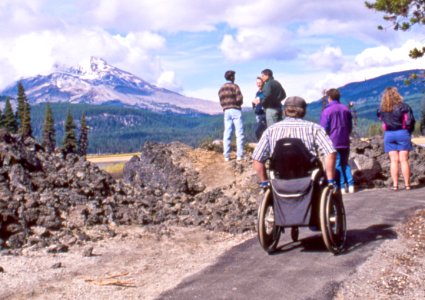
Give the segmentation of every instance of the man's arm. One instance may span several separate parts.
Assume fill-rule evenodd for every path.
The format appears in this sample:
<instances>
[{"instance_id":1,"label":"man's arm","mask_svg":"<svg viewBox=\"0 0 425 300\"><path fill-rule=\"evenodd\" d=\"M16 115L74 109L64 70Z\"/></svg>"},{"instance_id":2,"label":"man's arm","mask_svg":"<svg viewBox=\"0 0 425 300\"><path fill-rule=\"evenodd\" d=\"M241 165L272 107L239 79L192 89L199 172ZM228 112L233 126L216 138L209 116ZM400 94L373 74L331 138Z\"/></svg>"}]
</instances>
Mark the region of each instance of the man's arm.
<instances>
[{"instance_id":1,"label":"man's arm","mask_svg":"<svg viewBox=\"0 0 425 300\"><path fill-rule=\"evenodd\" d=\"M237 105L238 105L242 106L243 102L243 96L242 94L239 86L235 84L235 88L236 100Z\"/></svg>"},{"instance_id":2,"label":"man's arm","mask_svg":"<svg viewBox=\"0 0 425 300\"><path fill-rule=\"evenodd\" d=\"M258 177L259 177L260 181L263 182L267 180L268 180L266 171L265 164L260 162L261 161L253 160L253 165Z\"/></svg>"},{"instance_id":3,"label":"man's arm","mask_svg":"<svg viewBox=\"0 0 425 300\"><path fill-rule=\"evenodd\" d=\"M325 158L325 170L327 177L328 180L336 180L335 175L336 157L336 152L335 152L328 154Z\"/></svg>"}]
</instances>

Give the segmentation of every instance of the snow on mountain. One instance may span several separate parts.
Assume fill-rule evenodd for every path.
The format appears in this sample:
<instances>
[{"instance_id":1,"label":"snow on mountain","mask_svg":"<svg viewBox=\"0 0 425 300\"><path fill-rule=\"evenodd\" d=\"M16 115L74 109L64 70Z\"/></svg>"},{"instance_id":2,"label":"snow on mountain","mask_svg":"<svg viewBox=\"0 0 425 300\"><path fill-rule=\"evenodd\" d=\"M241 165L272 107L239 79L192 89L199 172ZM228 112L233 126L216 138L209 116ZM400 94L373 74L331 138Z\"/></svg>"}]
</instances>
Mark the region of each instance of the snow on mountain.
<instances>
[{"instance_id":1,"label":"snow on mountain","mask_svg":"<svg viewBox=\"0 0 425 300\"><path fill-rule=\"evenodd\" d=\"M87 63L73 67L68 67L56 64L54 73L44 76L40 75L21 80L30 103L34 104L48 102L58 102L85 103L98 105L103 104L110 104L128 106L134 106L158 112L167 112L182 113L197 112L209 114L221 113L221 106L217 103L205 100L187 97L169 90L157 87L130 73L109 65L104 59L92 57ZM5 96L16 97L17 91L17 83L3 90L0 94Z\"/></svg>"}]
</instances>

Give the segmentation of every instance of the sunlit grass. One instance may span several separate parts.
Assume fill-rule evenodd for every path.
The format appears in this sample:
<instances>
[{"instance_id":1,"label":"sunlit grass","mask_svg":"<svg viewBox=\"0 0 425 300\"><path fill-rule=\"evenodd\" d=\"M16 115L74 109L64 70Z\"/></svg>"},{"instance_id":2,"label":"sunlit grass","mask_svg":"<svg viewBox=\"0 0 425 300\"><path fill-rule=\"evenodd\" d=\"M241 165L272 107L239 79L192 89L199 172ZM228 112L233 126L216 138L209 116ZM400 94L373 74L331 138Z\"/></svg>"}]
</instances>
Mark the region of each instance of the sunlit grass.
<instances>
[{"instance_id":1,"label":"sunlit grass","mask_svg":"<svg viewBox=\"0 0 425 300\"><path fill-rule=\"evenodd\" d=\"M140 155L140 152L135 152L133 153L126 153L108 154L90 154L86 156L86 157L90 159L95 158L115 157L122 157L129 156Z\"/></svg>"},{"instance_id":2,"label":"sunlit grass","mask_svg":"<svg viewBox=\"0 0 425 300\"><path fill-rule=\"evenodd\" d=\"M115 175L119 174L123 174L122 173L124 169L125 162L120 162L122 163L111 164L104 167L102 169L110 174L115 174Z\"/></svg>"},{"instance_id":3,"label":"sunlit grass","mask_svg":"<svg viewBox=\"0 0 425 300\"><path fill-rule=\"evenodd\" d=\"M414 137L416 138L412 138L412 142L416 144L423 144L421 145L425 144L425 137Z\"/></svg>"}]
</instances>

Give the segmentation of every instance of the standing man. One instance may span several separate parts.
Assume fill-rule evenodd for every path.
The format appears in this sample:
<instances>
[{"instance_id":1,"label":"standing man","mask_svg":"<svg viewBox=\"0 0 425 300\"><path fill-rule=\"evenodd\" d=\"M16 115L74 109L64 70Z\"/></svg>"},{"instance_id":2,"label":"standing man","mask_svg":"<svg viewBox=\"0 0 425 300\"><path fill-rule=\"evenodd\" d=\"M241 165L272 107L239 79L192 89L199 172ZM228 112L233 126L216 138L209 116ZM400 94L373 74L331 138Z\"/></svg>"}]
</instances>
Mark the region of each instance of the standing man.
<instances>
[{"instance_id":1,"label":"standing man","mask_svg":"<svg viewBox=\"0 0 425 300\"><path fill-rule=\"evenodd\" d=\"M225 72L224 76L227 81L220 89L218 93L221 105L224 112L224 122L223 145L223 153L225 161L230 161L231 144L231 140L233 129L234 127L235 131L237 148L237 160L242 160L244 153L244 139L243 124L241 106L243 103L243 97L238 85L234 83L235 79L235 71L230 70Z\"/></svg>"},{"instance_id":2,"label":"standing man","mask_svg":"<svg viewBox=\"0 0 425 300\"><path fill-rule=\"evenodd\" d=\"M346 186L347 184L349 193L354 193L354 183L350 167L348 163L350 148L350 141L349 137L352 130L352 115L349 109L344 105L340 103L340 92L336 89L332 88L326 92L328 99L328 104L324 109L321 115L320 123L332 141L333 145L337 152L336 168L340 174L340 185L342 193L346 193Z\"/></svg>"},{"instance_id":3,"label":"standing man","mask_svg":"<svg viewBox=\"0 0 425 300\"><path fill-rule=\"evenodd\" d=\"M267 126L270 126L278 121L282 120L282 106L281 102L286 98L286 93L282 86L278 81L273 78L273 73L270 69L266 69L261 72L261 77L264 83L263 92L264 98L261 103L265 110L266 114Z\"/></svg>"}]
</instances>

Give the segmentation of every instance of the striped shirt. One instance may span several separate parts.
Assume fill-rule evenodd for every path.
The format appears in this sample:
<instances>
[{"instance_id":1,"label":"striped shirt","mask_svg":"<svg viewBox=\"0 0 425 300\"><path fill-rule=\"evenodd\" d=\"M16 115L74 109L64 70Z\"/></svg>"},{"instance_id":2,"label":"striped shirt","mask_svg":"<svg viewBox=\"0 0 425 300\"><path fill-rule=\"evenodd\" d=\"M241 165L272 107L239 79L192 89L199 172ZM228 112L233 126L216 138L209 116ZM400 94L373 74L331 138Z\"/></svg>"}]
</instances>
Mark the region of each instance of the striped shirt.
<instances>
[{"instance_id":1,"label":"striped shirt","mask_svg":"<svg viewBox=\"0 0 425 300\"><path fill-rule=\"evenodd\" d=\"M336 151L333 146L332 142L329 137L321 126L312 122L297 118L286 117L284 120L274 124L265 130L253 153L252 158L263 163L272 156L275 145L277 141L283 138L296 138L301 139L309 151L315 156L325 156Z\"/></svg>"},{"instance_id":2,"label":"striped shirt","mask_svg":"<svg viewBox=\"0 0 425 300\"><path fill-rule=\"evenodd\" d=\"M232 108L241 109L241 105L243 104L243 98L242 94L238 85L231 82L226 82L220 89L218 93L220 101L220 103L223 109L224 110Z\"/></svg>"}]
</instances>

